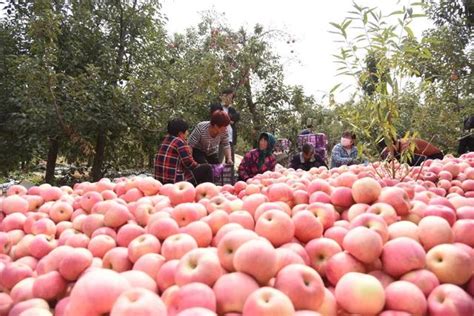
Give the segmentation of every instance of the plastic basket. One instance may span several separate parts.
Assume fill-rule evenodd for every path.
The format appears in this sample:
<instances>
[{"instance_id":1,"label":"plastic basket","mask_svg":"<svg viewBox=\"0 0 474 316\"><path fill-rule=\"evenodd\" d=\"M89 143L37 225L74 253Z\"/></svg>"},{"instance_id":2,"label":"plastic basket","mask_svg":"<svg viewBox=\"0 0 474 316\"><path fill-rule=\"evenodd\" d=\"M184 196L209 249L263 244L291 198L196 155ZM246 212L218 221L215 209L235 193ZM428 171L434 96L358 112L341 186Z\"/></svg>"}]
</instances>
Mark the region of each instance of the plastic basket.
<instances>
[{"instance_id":1,"label":"plastic basket","mask_svg":"<svg viewBox=\"0 0 474 316\"><path fill-rule=\"evenodd\" d=\"M299 135L297 141L298 149L301 150L304 144L308 143L312 144L315 148L321 148L326 149L326 148L328 144L327 136L323 133L319 133L315 134L309 134Z\"/></svg>"},{"instance_id":2,"label":"plastic basket","mask_svg":"<svg viewBox=\"0 0 474 316\"><path fill-rule=\"evenodd\" d=\"M235 176L234 165L224 164L215 164L213 165L212 166L213 172L214 184L224 186L222 185L229 184L233 185L235 182Z\"/></svg>"},{"instance_id":3,"label":"plastic basket","mask_svg":"<svg viewBox=\"0 0 474 316\"><path fill-rule=\"evenodd\" d=\"M291 142L287 139L285 138L282 138L278 139L275 145L275 148L274 148L276 152L285 152L289 151L291 146Z\"/></svg>"}]
</instances>

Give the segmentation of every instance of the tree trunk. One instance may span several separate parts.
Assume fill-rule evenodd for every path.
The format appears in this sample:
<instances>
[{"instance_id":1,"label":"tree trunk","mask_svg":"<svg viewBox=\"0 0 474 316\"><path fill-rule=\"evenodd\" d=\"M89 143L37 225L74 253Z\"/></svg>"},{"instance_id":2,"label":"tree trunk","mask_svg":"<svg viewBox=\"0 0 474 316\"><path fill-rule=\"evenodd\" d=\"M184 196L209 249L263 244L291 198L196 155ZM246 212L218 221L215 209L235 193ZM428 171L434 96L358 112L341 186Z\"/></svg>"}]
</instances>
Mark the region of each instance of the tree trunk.
<instances>
[{"instance_id":1,"label":"tree trunk","mask_svg":"<svg viewBox=\"0 0 474 316\"><path fill-rule=\"evenodd\" d=\"M45 178L45 182L51 184L53 184L55 177L54 178L56 162L59 150L59 142L57 138L51 138L49 141L49 147L48 152L46 169Z\"/></svg>"},{"instance_id":2,"label":"tree trunk","mask_svg":"<svg viewBox=\"0 0 474 316\"><path fill-rule=\"evenodd\" d=\"M151 154L148 157L148 168L151 168L153 171L154 169L155 153Z\"/></svg>"},{"instance_id":3,"label":"tree trunk","mask_svg":"<svg viewBox=\"0 0 474 316\"><path fill-rule=\"evenodd\" d=\"M252 132L253 142L257 142L256 138L258 137L257 133L261 132L262 126L260 120L260 116L258 112L257 111L256 104L253 102L252 93L250 82L251 81L247 80L244 85L246 93L246 100L247 106L252 116L253 126Z\"/></svg>"},{"instance_id":4,"label":"tree trunk","mask_svg":"<svg viewBox=\"0 0 474 316\"><path fill-rule=\"evenodd\" d=\"M103 176L102 172L102 168L104 160L105 147L106 143L105 132L101 129L99 129L98 132L94 159L92 168L91 172L92 180L96 181L100 180Z\"/></svg>"}]
</instances>

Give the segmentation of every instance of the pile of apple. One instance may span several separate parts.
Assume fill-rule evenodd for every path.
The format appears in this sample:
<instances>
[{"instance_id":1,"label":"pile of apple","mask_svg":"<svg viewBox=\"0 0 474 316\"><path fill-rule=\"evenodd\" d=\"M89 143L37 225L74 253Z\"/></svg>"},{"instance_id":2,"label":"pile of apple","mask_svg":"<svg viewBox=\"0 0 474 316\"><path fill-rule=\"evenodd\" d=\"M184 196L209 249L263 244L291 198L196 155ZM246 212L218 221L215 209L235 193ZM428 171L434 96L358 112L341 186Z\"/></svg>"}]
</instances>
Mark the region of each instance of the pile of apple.
<instances>
[{"instance_id":1,"label":"pile of apple","mask_svg":"<svg viewBox=\"0 0 474 316\"><path fill-rule=\"evenodd\" d=\"M85 315L178 315L182 316L231 315L394 315L474 315L474 152L457 158L447 157L443 160L428 161L423 168L414 168L402 182L384 176L380 165L313 169L308 172L285 169L265 173L245 182L222 186L206 183L194 187L186 182L164 185L150 177L121 178L58 188L45 184L27 189L21 186L12 186L4 197L0 197L0 316Z\"/></svg>"}]
</instances>

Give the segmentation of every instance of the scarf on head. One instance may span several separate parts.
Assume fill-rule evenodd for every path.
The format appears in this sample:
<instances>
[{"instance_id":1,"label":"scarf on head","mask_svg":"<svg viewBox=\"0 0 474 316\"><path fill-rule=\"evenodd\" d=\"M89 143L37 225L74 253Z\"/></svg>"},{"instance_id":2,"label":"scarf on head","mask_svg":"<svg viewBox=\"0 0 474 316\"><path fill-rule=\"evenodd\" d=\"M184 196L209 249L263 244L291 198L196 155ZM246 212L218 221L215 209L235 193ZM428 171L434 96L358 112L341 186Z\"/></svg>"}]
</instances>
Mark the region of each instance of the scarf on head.
<instances>
[{"instance_id":1,"label":"scarf on head","mask_svg":"<svg viewBox=\"0 0 474 316\"><path fill-rule=\"evenodd\" d=\"M258 167L260 170L265 161L265 158L271 156L273 152L273 151L276 141L275 137L272 134L265 132L260 135L259 140L259 142L261 138L266 136L267 137L268 145L266 150L260 150L258 147L259 158L258 163Z\"/></svg>"}]
</instances>

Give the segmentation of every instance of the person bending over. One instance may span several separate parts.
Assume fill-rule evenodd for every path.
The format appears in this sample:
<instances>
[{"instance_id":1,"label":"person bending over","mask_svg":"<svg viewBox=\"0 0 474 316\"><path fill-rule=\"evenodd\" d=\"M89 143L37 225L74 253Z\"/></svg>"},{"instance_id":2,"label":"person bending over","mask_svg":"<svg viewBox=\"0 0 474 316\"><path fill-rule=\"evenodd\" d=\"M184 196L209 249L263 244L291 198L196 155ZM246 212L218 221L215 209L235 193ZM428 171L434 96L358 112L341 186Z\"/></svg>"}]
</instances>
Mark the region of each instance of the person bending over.
<instances>
[{"instance_id":1,"label":"person bending over","mask_svg":"<svg viewBox=\"0 0 474 316\"><path fill-rule=\"evenodd\" d=\"M315 153L314 145L307 143L303 145L301 152L293 156L290 164L290 168L292 168L296 170L301 169L307 171L314 167L318 167L323 166L327 167L326 163Z\"/></svg>"},{"instance_id":2,"label":"person bending over","mask_svg":"<svg viewBox=\"0 0 474 316\"><path fill-rule=\"evenodd\" d=\"M395 141L392 146L384 148L381 154L382 159L386 159L389 155L399 160L403 153L408 150L411 144L414 144L415 146L413 158L406 162L411 166L420 166L425 160L430 159L443 159L444 155L442 151L438 148L427 141L419 138L415 138L413 139L399 139Z\"/></svg>"},{"instance_id":3,"label":"person bending over","mask_svg":"<svg viewBox=\"0 0 474 316\"><path fill-rule=\"evenodd\" d=\"M189 144L192 148L192 153L193 157L197 162L201 163L220 164L218 156L219 146L222 145L224 151L225 159L227 164L233 164L227 129L230 123L230 119L227 113L221 110L218 110L211 114L211 120L198 123L192 132L189 138Z\"/></svg>"},{"instance_id":4,"label":"person bending over","mask_svg":"<svg viewBox=\"0 0 474 316\"><path fill-rule=\"evenodd\" d=\"M155 178L164 184L169 183L174 183L182 181L188 181L195 185L206 182L213 182L212 169L210 165L206 164L199 164L193 159L190 146L186 142L188 131L188 125L183 119L174 119L168 122L167 131L168 133L165 137L155 157L155 168L154 172Z\"/></svg>"}]
</instances>

